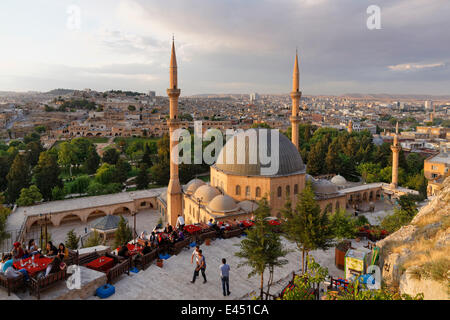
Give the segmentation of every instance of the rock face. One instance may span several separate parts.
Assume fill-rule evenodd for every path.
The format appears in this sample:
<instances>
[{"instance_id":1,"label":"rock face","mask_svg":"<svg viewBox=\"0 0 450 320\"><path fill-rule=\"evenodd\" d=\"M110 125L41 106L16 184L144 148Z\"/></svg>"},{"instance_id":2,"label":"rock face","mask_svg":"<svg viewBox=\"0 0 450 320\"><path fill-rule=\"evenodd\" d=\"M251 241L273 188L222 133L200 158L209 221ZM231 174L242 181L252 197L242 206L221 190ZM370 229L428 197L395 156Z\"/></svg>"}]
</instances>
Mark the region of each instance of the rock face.
<instances>
[{"instance_id":1,"label":"rock face","mask_svg":"<svg viewBox=\"0 0 450 320\"><path fill-rule=\"evenodd\" d=\"M450 299L450 190L450 176L444 182L444 188L432 201L422 208L410 223L376 244L380 247L380 263L383 279L388 286L397 287L401 293L406 293L414 296L419 293L424 293L424 299Z\"/></svg>"}]
</instances>

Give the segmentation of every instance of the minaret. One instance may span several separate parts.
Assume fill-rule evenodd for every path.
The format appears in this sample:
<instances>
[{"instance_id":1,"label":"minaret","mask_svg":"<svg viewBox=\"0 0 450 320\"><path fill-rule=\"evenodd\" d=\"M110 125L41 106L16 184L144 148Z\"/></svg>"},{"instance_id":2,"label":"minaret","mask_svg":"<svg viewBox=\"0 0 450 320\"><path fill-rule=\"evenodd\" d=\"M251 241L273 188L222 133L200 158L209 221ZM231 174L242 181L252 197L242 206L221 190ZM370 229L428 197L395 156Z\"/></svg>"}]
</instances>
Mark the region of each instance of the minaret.
<instances>
[{"instance_id":1,"label":"minaret","mask_svg":"<svg viewBox=\"0 0 450 320\"><path fill-rule=\"evenodd\" d=\"M353 124L351 118L348 123L347 130L349 134L351 134L353 130Z\"/></svg>"},{"instance_id":2,"label":"minaret","mask_svg":"<svg viewBox=\"0 0 450 320\"><path fill-rule=\"evenodd\" d=\"M401 147L398 143L398 121L396 124L396 132L394 136L394 139L393 144L391 148L393 154L392 167L392 178L391 187L393 188L397 188L398 184L398 167L399 153L401 149Z\"/></svg>"},{"instance_id":3,"label":"minaret","mask_svg":"<svg viewBox=\"0 0 450 320\"><path fill-rule=\"evenodd\" d=\"M291 124L291 140L298 150L299 146L298 127L300 121L300 117L298 116L299 108L299 104L301 96L301 92L299 90L299 76L298 55L296 50L295 63L294 62L293 76L293 84L292 91L290 94L292 101L292 114L290 118Z\"/></svg>"},{"instance_id":4,"label":"minaret","mask_svg":"<svg viewBox=\"0 0 450 320\"><path fill-rule=\"evenodd\" d=\"M178 164L174 161L178 159L178 153L172 154L179 141L172 141L174 131L179 127L178 110L178 99L181 92L177 85L177 65L175 52L174 39L173 38L170 65L170 88L167 89L167 93L170 101L170 117L168 121L170 140L170 179L167 191L167 221L170 225L175 226L179 214L182 214L182 195L178 172Z\"/></svg>"}]
</instances>

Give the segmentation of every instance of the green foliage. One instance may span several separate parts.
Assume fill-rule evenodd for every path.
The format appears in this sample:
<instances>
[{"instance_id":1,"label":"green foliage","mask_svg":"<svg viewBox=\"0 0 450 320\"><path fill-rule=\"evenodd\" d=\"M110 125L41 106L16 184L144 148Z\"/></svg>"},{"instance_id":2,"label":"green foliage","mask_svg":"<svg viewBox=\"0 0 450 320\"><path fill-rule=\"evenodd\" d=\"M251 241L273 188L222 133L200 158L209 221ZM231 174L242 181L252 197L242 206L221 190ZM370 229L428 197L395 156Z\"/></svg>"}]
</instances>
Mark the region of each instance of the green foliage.
<instances>
[{"instance_id":1,"label":"green foliage","mask_svg":"<svg viewBox=\"0 0 450 320\"><path fill-rule=\"evenodd\" d=\"M57 158L53 154L46 152L41 152L38 163L34 169L34 180L36 185L42 194L44 200L48 200L52 199L52 192L53 188L62 186L62 182L59 177L60 169L57 162Z\"/></svg>"},{"instance_id":2,"label":"green foliage","mask_svg":"<svg viewBox=\"0 0 450 320\"><path fill-rule=\"evenodd\" d=\"M126 242L127 243L133 239L133 236L132 231L128 225L127 220L122 216L120 216L120 220L118 224L118 227L115 233L115 247L123 246Z\"/></svg>"},{"instance_id":3,"label":"green foliage","mask_svg":"<svg viewBox=\"0 0 450 320\"><path fill-rule=\"evenodd\" d=\"M136 185L138 190L144 189L148 188L148 185L150 181L147 164L146 166L145 162L144 164L141 164L138 174L136 178Z\"/></svg>"},{"instance_id":4,"label":"green foliage","mask_svg":"<svg viewBox=\"0 0 450 320\"><path fill-rule=\"evenodd\" d=\"M30 167L28 162L25 156L19 154L15 157L9 172L6 177L8 182L7 187L7 198L10 203L14 203L19 196L22 189L27 188L30 184Z\"/></svg>"},{"instance_id":5,"label":"green foliage","mask_svg":"<svg viewBox=\"0 0 450 320\"><path fill-rule=\"evenodd\" d=\"M95 147L94 146L90 146L87 152L87 156L86 159L83 164L83 170L88 174L94 174L97 170L100 163L100 157L97 152Z\"/></svg>"},{"instance_id":6,"label":"green foliage","mask_svg":"<svg viewBox=\"0 0 450 320\"><path fill-rule=\"evenodd\" d=\"M355 226L357 227L361 227L369 224L369 220L363 215L359 215L355 221Z\"/></svg>"},{"instance_id":7,"label":"green foliage","mask_svg":"<svg viewBox=\"0 0 450 320\"><path fill-rule=\"evenodd\" d=\"M254 212L255 216L255 222L252 228L247 231L247 236L239 245L241 250L234 254L240 258L244 259L244 262L239 265L239 267L245 265L250 267L251 271L247 276L251 277L258 274L261 278L260 289L261 293L259 297L263 298L264 272L266 269L273 270L274 267L281 266L287 263L287 260L281 258L285 256L288 252L283 248L279 234L274 232L274 227L266 222L264 219L270 216L270 208L266 198L263 198L258 202L259 208Z\"/></svg>"},{"instance_id":8,"label":"green foliage","mask_svg":"<svg viewBox=\"0 0 450 320\"><path fill-rule=\"evenodd\" d=\"M401 196L399 199L399 208L395 208L393 214L385 217L381 223L381 227L390 233L394 232L401 228L402 226L406 225L411 222L411 221L418 212L417 207L414 201L411 196Z\"/></svg>"},{"instance_id":9,"label":"green foliage","mask_svg":"<svg viewBox=\"0 0 450 320\"><path fill-rule=\"evenodd\" d=\"M64 142L59 145L58 146L58 163L62 166L67 170L68 168L70 175L71 177L72 175L72 166L76 164L77 160L75 148L73 144L66 142Z\"/></svg>"},{"instance_id":10,"label":"green foliage","mask_svg":"<svg viewBox=\"0 0 450 320\"><path fill-rule=\"evenodd\" d=\"M302 257L308 256L309 251L320 249L325 250L331 246L333 236L333 232L326 211L321 213L320 206L316 203L314 192L311 183L308 181L303 191L298 198L298 201L294 210L290 209L287 204L282 212L286 220L283 227L287 238L296 243L297 247L302 253ZM302 270L304 270L305 265L302 260Z\"/></svg>"},{"instance_id":11,"label":"green foliage","mask_svg":"<svg viewBox=\"0 0 450 320\"><path fill-rule=\"evenodd\" d=\"M82 194L87 193L91 180L92 179L88 176L86 175L82 175L78 177L73 181L67 184L67 188L69 193L74 194Z\"/></svg>"},{"instance_id":12,"label":"green foliage","mask_svg":"<svg viewBox=\"0 0 450 320\"><path fill-rule=\"evenodd\" d=\"M117 177L117 182L122 183L122 184L125 183L128 177L128 175L131 170L131 165L124 159L120 158L117 163L116 165Z\"/></svg>"},{"instance_id":13,"label":"green foliage","mask_svg":"<svg viewBox=\"0 0 450 320\"><path fill-rule=\"evenodd\" d=\"M384 287L378 290L367 290L365 285L360 285L358 281L349 284L347 290L341 290L340 294L336 296L332 296L327 292L328 299L333 300L333 299L342 300L423 300L423 295L424 294L420 293L413 297L407 294L400 294L397 292L390 291Z\"/></svg>"},{"instance_id":14,"label":"green foliage","mask_svg":"<svg viewBox=\"0 0 450 320\"><path fill-rule=\"evenodd\" d=\"M42 195L39 190L35 185L33 185L28 188L23 188L21 191L20 196L17 201L17 205L22 206L30 206L41 200L42 200Z\"/></svg>"},{"instance_id":15,"label":"green foliage","mask_svg":"<svg viewBox=\"0 0 450 320\"><path fill-rule=\"evenodd\" d=\"M311 291L319 287L320 283L324 282L328 275L328 269L322 267L316 262L312 256L309 256L307 261L308 269L305 273L301 275L297 275L294 279L294 288L286 291L281 300L315 300L315 295Z\"/></svg>"},{"instance_id":16,"label":"green foliage","mask_svg":"<svg viewBox=\"0 0 450 320\"><path fill-rule=\"evenodd\" d=\"M52 200L63 200L68 193L66 189L63 187L62 187L57 186L52 189Z\"/></svg>"},{"instance_id":17,"label":"green foliage","mask_svg":"<svg viewBox=\"0 0 450 320\"><path fill-rule=\"evenodd\" d=\"M337 210L332 216L331 214L330 222L334 237L340 240L347 239L351 239L355 237L356 232L354 219L347 215L344 210Z\"/></svg>"},{"instance_id":18,"label":"green foliage","mask_svg":"<svg viewBox=\"0 0 450 320\"><path fill-rule=\"evenodd\" d=\"M102 240L98 232L95 229L83 245L84 248L92 247L100 245L102 242Z\"/></svg>"},{"instance_id":19,"label":"green foliage","mask_svg":"<svg viewBox=\"0 0 450 320\"><path fill-rule=\"evenodd\" d=\"M115 183L119 182L118 172L115 166L107 163L103 163L97 171L95 175L95 180L100 183L106 185L106 184Z\"/></svg>"},{"instance_id":20,"label":"green foliage","mask_svg":"<svg viewBox=\"0 0 450 320\"><path fill-rule=\"evenodd\" d=\"M91 181L87 190L87 192L89 196L93 196L100 195L117 193L122 191L122 186L120 183L116 183L102 184L94 180L95 181Z\"/></svg>"},{"instance_id":21,"label":"green foliage","mask_svg":"<svg viewBox=\"0 0 450 320\"><path fill-rule=\"evenodd\" d=\"M102 161L109 164L115 165L119 159L120 154L119 154L115 148L109 148L111 149L107 149L103 154L103 156Z\"/></svg>"},{"instance_id":22,"label":"green foliage","mask_svg":"<svg viewBox=\"0 0 450 320\"><path fill-rule=\"evenodd\" d=\"M65 244L66 247L70 249L74 250L78 249L79 242L80 240L80 236L77 236L73 228L67 234Z\"/></svg>"},{"instance_id":23,"label":"green foliage","mask_svg":"<svg viewBox=\"0 0 450 320\"><path fill-rule=\"evenodd\" d=\"M6 232L6 225L7 219L10 213L11 213L11 209L7 208L3 206L4 198L2 194L0 194L0 242L10 237L9 233Z\"/></svg>"}]
</instances>

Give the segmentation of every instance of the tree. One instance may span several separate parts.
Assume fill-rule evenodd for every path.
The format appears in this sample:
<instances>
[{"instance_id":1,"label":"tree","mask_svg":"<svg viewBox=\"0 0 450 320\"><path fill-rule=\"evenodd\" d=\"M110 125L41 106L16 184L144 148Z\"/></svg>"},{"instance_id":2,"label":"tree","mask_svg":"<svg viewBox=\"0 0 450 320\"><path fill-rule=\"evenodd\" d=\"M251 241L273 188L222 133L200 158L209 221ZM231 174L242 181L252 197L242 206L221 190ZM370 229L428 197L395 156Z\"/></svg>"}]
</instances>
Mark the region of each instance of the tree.
<instances>
[{"instance_id":1,"label":"tree","mask_svg":"<svg viewBox=\"0 0 450 320\"><path fill-rule=\"evenodd\" d=\"M117 177L117 181L120 183L124 184L126 181L128 177L128 173L130 172L131 168L130 164L124 159L120 158L117 163L116 165Z\"/></svg>"},{"instance_id":2,"label":"tree","mask_svg":"<svg viewBox=\"0 0 450 320\"><path fill-rule=\"evenodd\" d=\"M119 159L119 154L115 148L110 148L105 151L103 155L102 161L107 163L110 164L115 165Z\"/></svg>"},{"instance_id":3,"label":"tree","mask_svg":"<svg viewBox=\"0 0 450 320\"><path fill-rule=\"evenodd\" d=\"M60 169L55 156L47 152L42 152L39 158L39 162L34 169L34 180L36 185L42 194L44 200L50 200L52 197L52 189L57 186L62 187L62 182L60 178L59 179Z\"/></svg>"},{"instance_id":4,"label":"tree","mask_svg":"<svg viewBox=\"0 0 450 320\"><path fill-rule=\"evenodd\" d=\"M107 163L103 163L102 165L97 171L95 175L95 180L104 185L111 183L115 183L118 182L118 177L116 167Z\"/></svg>"},{"instance_id":5,"label":"tree","mask_svg":"<svg viewBox=\"0 0 450 320\"><path fill-rule=\"evenodd\" d=\"M10 203L14 203L17 199L19 197L20 193L23 188L27 188L30 184L31 179L30 178L30 167L28 162L25 156L18 154L14 159L13 163L7 176L8 185L7 190L7 198Z\"/></svg>"},{"instance_id":6,"label":"tree","mask_svg":"<svg viewBox=\"0 0 450 320\"><path fill-rule=\"evenodd\" d=\"M136 109L137 108L133 105L129 105L128 108L129 111L135 111Z\"/></svg>"},{"instance_id":7,"label":"tree","mask_svg":"<svg viewBox=\"0 0 450 320\"><path fill-rule=\"evenodd\" d=\"M241 241L240 245L240 251L234 254L245 261L237 266L249 265L252 270L248 275L249 278L255 275L260 275L260 298L263 299L264 273L267 268L273 272L274 267L283 265L287 263L287 260L281 258L285 256L288 251L284 250L281 242L280 235L274 232L272 225L268 224L264 219L270 216L270 208L265 197L258 202L259 207L255 212L255 223L247 232L247 238ZM271 279L269 277L268 290L269 291L271 283Z\"/></svg>"},{"instance_id":8,"label":"tree","mask_svg":"<svg viewBox=\"0 0 450 320\"><path fill-rule=\"evenodd\" d=\"M284 224L284 228L287 238L291 241L296 243L297 247L302 253L302 260L301 264L303 273L305 270L305 254L307 258L310 251L318 249L327 250L331 245L331 241L333 236L326 210L322 213L319 205L317 204L311 182L308 181L303 191L298 198L296 206L294 210L285 210L282 212L286 220Z\"/></svg>"},{"instance_id":9,"label":"tree","mask_svg":"<svg viewBox=\"0 0 450 320\"><path fill-rule=\"evenodd\" d=\"M144 153L142 159L142 163L144 163L149 167L151 167L153 165L151 159L151 155L150 148L148 144L145 144L144 149Z\"/></svg>"},{"instance_id":10,"label":"tree","mask_svg":"<svg viewBox=\"0 0 450 320\"><path fill-rule=\"evenodd\" d=\"M0 196L0 242L10 237L10 234L6 232L6 225L7 219L10 213L11 213L11 209L4 207L3 202L4 204L4 197L1 193Z\"/></svg>"},{"instance_id":11,"label":"tree","mask_svg":"<svg viewBox=\"0 0 450 320\"><path fill-rule=\"evenodd\" d=\"M59 145L58 156L58 163L62 166L66 168L66 170L69 169L69 173L71 177L72 175L72 165L76 165L76 158L75 149L73 145L67 142L63 142L63 143Z\"/></svg>"},{"instance_id":12,"label":"tree","mask_svg":"<svg viewBox=\"0 0 450 320\"><path fill-rule=\"evenodd\" d=\"M132 240L133 236L132 231L129 227L125 218L121 215L119 220L118 227L115 233L115 247L119 247Z\"/></svg>"},{"instance_id":13,"label":"tree","mask_svg":"<svg viewBox=\"0 0 450 320\"><path fill-rule=\"evenodd\" d=\"M25 146L27 153L26 153L28 161L28 162L32 167L36 165L38 162L41 153L44 149L40 141L31 141Z\"/></svg>"},{"instance_id":14,"label":"tree","mask_svg":"<svg viewBox=\"0 0 450 320\"><path fill-rule=\"evenodd\" d=\"M307 169L309 174L314 176L315 175L319 175L324 173L324 160L326 156L328 148L327 141L327 137L323 135L323 138L316 143L311 147L311 150L308 155Z\"/></svg>"},{"instance_id":15,"label":"tree","mask_svg":"<svg viewBox=\"0 0 450 320\"><path fill-rule=\"evenodd\" d=\"M86 175L82 175L78 177L74 180L74 181L68 184L67 185L67 186L69 193L74 194L82 194L86 193L91 181L90 177Z\"/></svg>"},{"instance_id":16,"label":"tree","mask_svg":"<svg viewBox=\"0 0 450 320\"><path fill-rule=\"evenodd\" d=\"M91 145L93 146L90 146L87 152L87 156L85 161L83 165L83 170L88 174L94 174L97 170L99 166L100 162L100 157L97 152L95 146Z\"/></svg>"},{"instance_id":17,"label":"tree","mask_svg":"<svg viewBox=\"0 0 450 320\"><path fill-rule=\"evenodd\" d=\"M311 255L307 260L308 266L307 271L302 275L297 275L294 280L294 287L284 293L281 300L314 300L319 297L314 295L312 291L318 290L320 283L324 282L328 275L328 269L322 267L317 263Z\"/></svg>"},{"instance_id":18,"label":"tree","mask_svg":"<svg viewBox=\"0 0 450 320\"><path fill-rule=\"evenodd\" d=\"M338 174L339 172L339 144L336 138L330 145L329 145L327 154L325 158L326 170L327 173L334 173Z\"/></svg>"},{"instance_id":19,"label":"tree","mask_svg":"<svg viewBox=\"0 0 450 320\"><path fill-rule=\"evenodd\" d=\"M39 190L35 185L33 185L28 188L23 188L21 191L20 196L17 200L17 205L22 206L30 206L41 200L42 200L42 195Z\"/></svg>"},{"instance_id":20,"label":"tree","mask_svg":"<svg viewBox=\"0 0 450 320\"><path fill-rule=\"evenodd\" d=\"M136 178L136 183L137 189L145 189L147 188L150 181L148 172L148 168L146 164L141 164L138 174Z\"/></svg>"},{"instance_id":21,"label":"tree","mask_svg":"<svg viewBox=\"0 0 450 320\"><path fill-rule=\"evenodd\" d=\"M338 210L331 216L330 221L331 228L333 232L334 237L340 240L355 238L354 237L356 233L355 224L353 219L347 215L345 211L340 209Z\"/></svg>"},{"instance_id":22,"label":"tree","mask_svg":"<svg viewBox=\"0 0 450 320\"><path fill-rule=\"evenodd\" d=\"M80 240L80 236L77 236L73 228L67 234L66 240L65 242L65 246L70 249L74 250L78 249L78 245Z\"/></svg>"},{"instance_id":23,"label":"tree","mask_svg":"<svg viewBox=\"0 0 450 320\"><path fill-rule=\"evenodd\" d=\"M89 152L90 148L94 147L95 148L93 144L89 139L81 137L77 138L76 138L71 141L71 145L73 146L74 155L76 164L79 165L83 164L86 160L89 154Z\"/></svg>"},{"instance_id":24,"label":"tree","mask_svg":"<svg viewBox=\"0 0 450 320\"><path fill-rule=\"evenodd\" d=\"M97 246L101 244L101 239L99 234L97 230L93 231L89 237L83 245L84 249L85 248Z\"/></svg>"}]
</instances>

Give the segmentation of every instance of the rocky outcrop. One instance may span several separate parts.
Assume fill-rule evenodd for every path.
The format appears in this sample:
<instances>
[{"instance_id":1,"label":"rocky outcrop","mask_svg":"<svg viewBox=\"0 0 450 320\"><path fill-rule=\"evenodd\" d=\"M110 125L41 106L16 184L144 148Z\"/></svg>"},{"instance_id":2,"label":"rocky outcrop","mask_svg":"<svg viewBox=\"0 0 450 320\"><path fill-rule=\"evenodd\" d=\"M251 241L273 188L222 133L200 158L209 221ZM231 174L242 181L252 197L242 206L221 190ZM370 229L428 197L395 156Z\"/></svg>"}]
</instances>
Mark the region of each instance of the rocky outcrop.
<instances>
[{"instance_id":1,"label":"rocky outcrop","mask_svg":"<svg viewBox=\"0 0 450 320\"><path fill-rule=\"evenodd\" d=\"M380 265L382 269L383 281L389 286L398 288L400 292L412 295L423 293L425 299L450 299L450 197L450 177L444 181L444 187L438 195L418 212L410 224L403 227L394 233L377 243L380 248Z\"/></svg>"}]
</instances>

